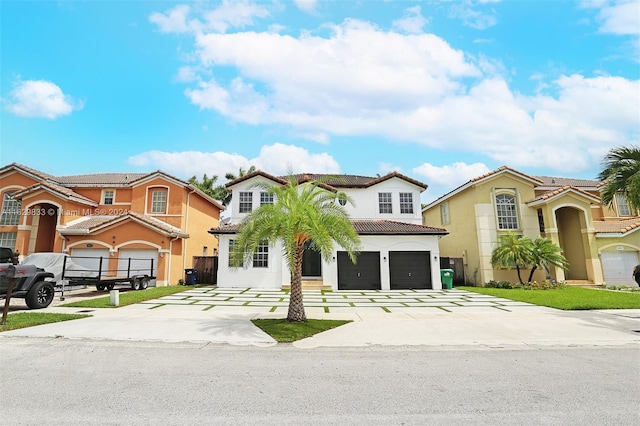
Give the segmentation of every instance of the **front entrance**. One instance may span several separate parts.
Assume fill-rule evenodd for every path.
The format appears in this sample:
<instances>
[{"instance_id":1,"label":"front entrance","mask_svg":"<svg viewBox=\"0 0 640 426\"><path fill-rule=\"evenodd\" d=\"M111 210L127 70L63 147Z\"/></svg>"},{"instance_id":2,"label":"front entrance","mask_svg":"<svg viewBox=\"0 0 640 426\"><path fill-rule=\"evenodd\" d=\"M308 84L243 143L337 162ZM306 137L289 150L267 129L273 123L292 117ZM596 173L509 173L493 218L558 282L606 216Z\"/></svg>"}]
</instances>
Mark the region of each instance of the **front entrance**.
<instances>
[{"instance_id":1,"label":"front entrance","mask_svg":"<svg viewBox=\"0 0 640 426\"><path fill-rule=\"evenodd\" d=\"M314 250L310 247L310 243L305 243L305 249L303 253L302 271L302 275L303 279L317 279L322 277L322 263L321 252Z\"/></svg>"}]
</instances>

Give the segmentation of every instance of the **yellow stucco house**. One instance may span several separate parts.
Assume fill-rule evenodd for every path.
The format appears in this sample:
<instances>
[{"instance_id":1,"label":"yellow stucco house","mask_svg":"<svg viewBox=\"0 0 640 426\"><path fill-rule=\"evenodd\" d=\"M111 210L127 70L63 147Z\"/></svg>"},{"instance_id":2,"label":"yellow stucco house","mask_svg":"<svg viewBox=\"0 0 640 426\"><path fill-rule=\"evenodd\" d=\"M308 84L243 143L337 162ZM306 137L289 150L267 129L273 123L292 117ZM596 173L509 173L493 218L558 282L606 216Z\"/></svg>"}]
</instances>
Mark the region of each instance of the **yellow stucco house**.
<instances>
[{"instance_id":1,"label":"yellow stucco house","mask_svg":"<svg viewBox=\"0 0 640 426\"><path fill-rule=\"evenodd\" d=\"M158 286L176 284L184 276L184 268L192 268L192 257L212 255L217 252L217 243L206 231L218 225L222 205L191 184L161 171L149 173L111 173L65 176L54 176L14 163L0 168L0 196L2 200L2 209L0 217L0 246L12 248L23 256L37 252L58 252L85 259L101 258L108 263L108 268L116 270L124 259L152 259L155 266Z\"/></svg>"},{"instance_id":2,"label":"yellow stucco house","mask_svg":"<svg viewBox=\"0 0 640 426\"><path fill-rule=\"evenodd\" d=\"M593 180L540 176L531 176L505 166L473 179L425 206L422 211L423 222L446 228L450 234L440 240L441 259L456 267L456 275L469 285L482 285L491 280L517 281L516 270L494 269L490 262L492 250L497 246L500 234L511 232L533 238L545 236L561 247L571 266L566 273L559 268L551 267L551 277L557 280L565 280L570 284L593 285L636 285L632 278L633 267L640 262L640 215L630 209L624 197L617 197L612 209L602 205L600 198L601 183ZM545 280L545 271L537 271L534 280ZM523 280L529 276L527 271L523 275Z\"/></svg>"}]
</instances>

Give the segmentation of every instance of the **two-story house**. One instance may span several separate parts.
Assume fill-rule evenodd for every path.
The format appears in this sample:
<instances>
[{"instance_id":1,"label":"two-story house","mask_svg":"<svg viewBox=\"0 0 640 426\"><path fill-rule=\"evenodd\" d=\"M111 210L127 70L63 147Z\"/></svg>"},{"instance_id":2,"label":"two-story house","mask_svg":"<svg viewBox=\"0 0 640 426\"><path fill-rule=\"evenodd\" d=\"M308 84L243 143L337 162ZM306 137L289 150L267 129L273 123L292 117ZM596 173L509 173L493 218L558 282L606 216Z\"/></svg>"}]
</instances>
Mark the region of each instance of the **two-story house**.
<instances>
[{"instance_id":1,"label":"two-story house","mask_svg":"<svg viewBox=\"0 0 640 426\"><path fill-rule=\"evenodd\" d=\"M602 205L600 198L601 183L593 180L528 175L505 166L471 180L432 202L423 209L424 223L446 226L450 234L440 242L442 256L460 260L465 282L472 285L482 285L491 280L517 281L515 270L493 269L490 261L492 251L497 247L500 235L510 232L535 238L547 237L561 248L571 267L566 273L559 268L551 268L551 278L577 284L595 285L605 283L611 285L635 285L631 277L633 267L640 262L640 217L630 209L623 196L616 197L613 209ZM546 279L544 270L539 270L533 278L539 281Z\"/></svg>"},{"instance_id":2,"label":"two-story house","mask_svg":"<svg viewBox=\"0 0 640 426\"><path fill-rule=\"evenodd\" d=\"M448 232L444 229L423 225L420 210L420 194L427 188L425 184L395 172L381 177L341 175L331 177L317 174L301 174L296 176L299 182L328 178L324 183L329 190L344 193L353 200L353 205L341 199L361 240L361 248L356 264L351 262L346 252L340 247L335 247L329 261L324 261L319 253L310 249L305 251L303 262L303 288L340 289L442 289L440 276L438 239ZM218 287L286 288L290 283L290 275L279 243L274 246L265 245L254 255L253 260L242 268L231 268L229 261L229 253L242 220L252 211L263 204L275 202L271 196L255 186L258 181L273 185L286 185L286 177L273 176L262 171L257 171L225 184L232 194L231 215L227 224L209 230L219 241Z\"/></svg>"},{"instance_id":3,"label":"two-story house","mask_svg":"<svg viewBox=\"0 0 640 426\"><path fill-rule=\"evenodd\" d=\"M127 270L123 263L131 259L152 259L155 266L158 286L176 284L184 275L184 269L192 267L192 256L213 255L217 247L206 231L219 223L220 212L223 206L197 188L186 182L161 171L149 173L108 173L67 176L54 176L14 163L0 168L0 196L2 200L2 209L0 217L0 246L12 247L23 256L36 252L50 252L67 253L77 258L76 262L93 269L101 257L108 270Z\"/></svg>"}]
</instances>

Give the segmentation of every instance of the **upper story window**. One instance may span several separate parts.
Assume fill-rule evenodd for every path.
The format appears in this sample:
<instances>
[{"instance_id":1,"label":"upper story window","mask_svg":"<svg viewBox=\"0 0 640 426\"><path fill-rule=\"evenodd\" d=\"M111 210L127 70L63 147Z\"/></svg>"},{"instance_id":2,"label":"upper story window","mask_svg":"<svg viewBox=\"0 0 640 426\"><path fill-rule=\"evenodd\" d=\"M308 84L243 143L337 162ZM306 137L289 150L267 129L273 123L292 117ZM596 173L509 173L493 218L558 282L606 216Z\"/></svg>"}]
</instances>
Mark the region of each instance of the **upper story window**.
<instances>
[{"instance_id":1,"label":"upper story window","mask_svg":"<svg viewBox=\"0 0 640 426\"><path fill-rule=\"evenodd\" d=\"M267 243L261 243L258 247L254 254L253 259L253 268L268 268L268 253L269 249Z\"/></svg>"},{"instance_id":2,"label":"upper story window","mask_svg":"<svg viewBox=\"0 0 640 426\"><path fill-rule=\"evenodd\" d=\"M115 195L115 191L113 190L104 190L103 195L103 204L106 205L110 205L114 204Z\"/></svg>"},{"instance_id":3,"label":"upper story window","mask_svg":"<svg viewBox=\"0 0 640 426\"><path fill-rule=\"evenodd\" d=\"M444 202L444 203L440 205L441 224L445 225L450 223L450 215L448 202Z\"/></svg>"},{"instance_id":4,"label":"upper story window","mask_svg":"<svg viewBox=\"0 0 640 426\"><path fill-rule=\"evenodd\" d=\"M518 229L518 224L516 204L516 200L514 196L509 194L498 194L496 197L496 206L498 225L498 229L503 230L511 230Z\"/></svg>"},{"instance_id":5,"label":"upper story window","mask_svg":"<svg viewBox=\"0 0 640 426\"><path fill-rule=\"evenodd\" d=\"M408 214L412 214L414 213L413 204L413 200L412 193L400 193L400 213Z\"/></svg>"},{"instance_id":6,"label":"upper story window","mask_svg":"<svg viewBox=\"0 0 640 426\"><path fill-rule=\"evenodd\" d=\"M20 214L21 202L12 198L12 195L15 191L5 193L3 198L2 207L0 218L0 225L18 225Z\"/></svg>"},{"instance_id":7,"label":"upper story window","mask_svg":"<svg viewBox=\"0 0 640 426\"><path fill-rule=\"evenodd\" d=\"M384 214L391 214L392 212L392 198L391 193L386 192L384 193L380 193L378 194L379 202L379 213Z\"/></svg>"},{"instance_id":8,"label":"upper story window","mask_svg":"<svg viewBox=\"0 0 640 426\"><path fill-rule=\"evenodd\" d=\"M274 202L274 196L272 193L262 192L260 194L260 203L261 205L268 204L273 204Z\"/></svg>"},{"instance_id":9,"label":"upper story window","mask_svg":"<svg viewBox=\"0 0 640 426\"><path fill-rule=\"evenodd\" d=\"M166 213L167 199L167 190L162 190L157 189L152 191L152 196L151 213L162 214Z\"/></svg>"},{"instance_id":10,"label":"upper story window","mask_svg":"<svg viewBox=\"0 0 640 426\"><path fill-rule=\"evenodd\" d=\"M617 212L619 217L628 217L633 216L632 212L627 199L624 194L617 193L615 196L615 201L617 208Z\"/></svg>"},{"instance_id":11,"label":"upper story window","mask_svg":"<svg viewBox=\"0 0 640 426\"><path fill-rule=\"evenodd\" d=\"M248 213L252 211L252 193L250 192L240 192L239 195L239 213Z\"/></svg>"}]
</instances>

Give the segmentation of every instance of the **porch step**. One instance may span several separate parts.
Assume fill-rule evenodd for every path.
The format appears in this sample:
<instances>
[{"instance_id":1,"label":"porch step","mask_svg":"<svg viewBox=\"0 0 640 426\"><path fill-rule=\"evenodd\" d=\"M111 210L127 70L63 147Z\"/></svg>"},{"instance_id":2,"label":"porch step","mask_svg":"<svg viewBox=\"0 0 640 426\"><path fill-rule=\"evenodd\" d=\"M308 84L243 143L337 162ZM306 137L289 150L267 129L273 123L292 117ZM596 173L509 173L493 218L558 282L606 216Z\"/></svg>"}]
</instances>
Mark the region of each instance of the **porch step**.
<instances>
[{"instance_id":1,"label":"porch step","mask_svg":"<svg viewBox=\"0 0 640 426\"><path fill-rule=\"evenodd\" d=\"M304 280L301 282L302 286L302 290L332 290L331 286L323 284L323 280ZM290 290L290 284L283 284L282 287L283 290Z\"/></svg>"},{"instance_id":2,"label":"porch step","mask_svg":"<svg viewBox=\"0 0 640 426\"><path fill-rule=\"evenodd\" d=\"M566 280L565 282L567 286L571 286L589 288L598 288L599 286L593 282L588 280Z\"/></svg>"}]
</instances>

